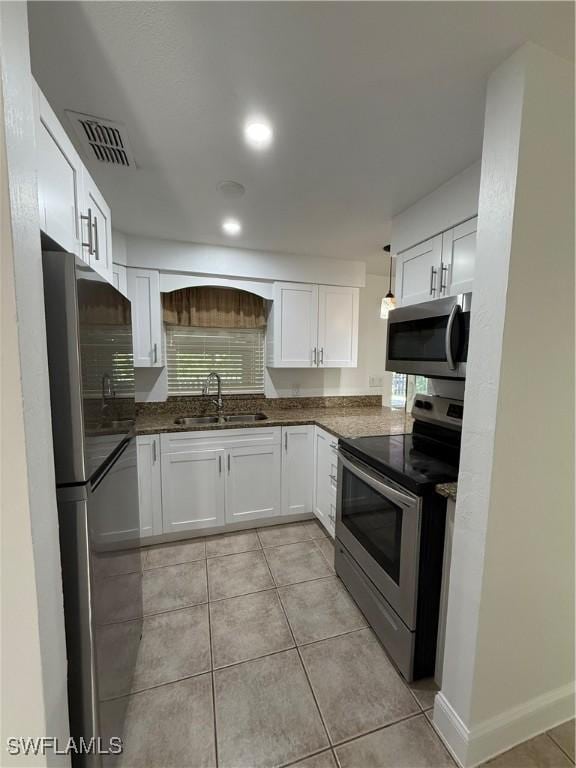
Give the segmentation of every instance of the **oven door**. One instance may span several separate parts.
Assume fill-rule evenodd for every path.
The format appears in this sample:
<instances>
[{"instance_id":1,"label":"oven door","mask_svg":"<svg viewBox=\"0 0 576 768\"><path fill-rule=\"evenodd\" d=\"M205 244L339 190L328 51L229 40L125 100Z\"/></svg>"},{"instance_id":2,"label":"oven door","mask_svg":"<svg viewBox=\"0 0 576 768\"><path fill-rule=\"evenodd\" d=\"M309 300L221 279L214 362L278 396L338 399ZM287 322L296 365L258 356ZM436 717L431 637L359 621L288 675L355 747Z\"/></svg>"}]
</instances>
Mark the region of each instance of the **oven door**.
<instances>
[{"instance_id":1,"label":"oven door","mask_svg":"<svg viewBox=\"0 0 576 768\"><path fill-rule=\"evenodd\" d=\"M456 296L399 308L390 312L388 323L387 358L386 368L390 371L434 377L465 379L470 322L470 314L472 293Z\"/></svg>"},{"instance_id":2,"label":"oven door","mask_svg":"<svg viewBox=\"0 0 576 768\"><path fill-rule=\"evenodd\" d=\"M421 513L421 499L379 474L356 458L339 450L336 535L411 631L415 630Z\"/></svg>"}]
</instances>

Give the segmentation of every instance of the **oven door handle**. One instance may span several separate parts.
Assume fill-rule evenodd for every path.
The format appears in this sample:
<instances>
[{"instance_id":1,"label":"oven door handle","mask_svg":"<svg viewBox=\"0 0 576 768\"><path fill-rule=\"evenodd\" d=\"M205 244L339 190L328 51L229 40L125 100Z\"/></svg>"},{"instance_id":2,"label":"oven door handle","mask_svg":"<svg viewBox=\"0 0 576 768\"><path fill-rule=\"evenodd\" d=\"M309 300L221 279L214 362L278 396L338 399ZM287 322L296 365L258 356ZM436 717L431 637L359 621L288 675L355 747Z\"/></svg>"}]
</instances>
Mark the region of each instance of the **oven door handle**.
<instances>
[{"instance_id":1,"label":"oven door handle","mask_svg":"<svg viewBox=\"0 0 576 768\"><path fill-rule=\"evenodd\" d=\"M461 308L459 304L454 304L450 313L446 329L445 342L445 352L448 366L450 370L455 370L457 366L453 356L452 345L452 336L454 323L457 315L461 312Z\"/></svg>"},{"instance_id":2,"label":"oven door handle","mask_svg":"<svg viewBox=\"0 0 576 768\"><path fill-rule=\"evenodd\" d=\"M369 485L375 490L379 491L388 498L406 508L416 508L418 505L418 498L403 493L383 482L369 473L360 468L357 464L351 461L338 450L338 456L344 467Z\"/></svg>"}]
</instances>

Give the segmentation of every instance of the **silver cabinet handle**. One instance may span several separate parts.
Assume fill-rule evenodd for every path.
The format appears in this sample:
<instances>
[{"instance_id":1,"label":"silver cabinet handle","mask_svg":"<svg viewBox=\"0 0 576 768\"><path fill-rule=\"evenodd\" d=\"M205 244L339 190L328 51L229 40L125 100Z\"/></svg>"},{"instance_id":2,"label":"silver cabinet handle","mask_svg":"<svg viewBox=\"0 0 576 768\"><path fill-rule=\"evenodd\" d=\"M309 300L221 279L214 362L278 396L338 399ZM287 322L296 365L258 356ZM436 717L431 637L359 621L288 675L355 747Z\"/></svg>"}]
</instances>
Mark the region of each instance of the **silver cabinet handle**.
<instances>
[{"instance_id":1,"label":"silver cabinet handle","mask_svg":"<svg viewBox=\"0 0 576 768\"><path fill-rule=\"evenodd\" d=\"M445 352L449 370L456 370L456 364L453 357L452 348L452 332L454 323L457 315L461 310L460 304L454 304L450 313L446 329L445 342Z\"/></svg>"},{"instance_id":2,"label":"silver cabinet handle","mask_svg":"<svg viewBox=\"0 0 576 768\"><path fill-rule=\"evenodd\" d=\"M221 476L222 472L222 455L220 455L218 456L219 464L219 473Z\"/></svg>"},{"instance_id":3,"label":"silver cabinet handle","mask_svg":"<svg viewBox=\"0 0 576 768\"><path fill-rule=\"evenodd\" d=\"M440 290L440 295L445 295L448 285L448 275L449 267L442 263L441 267ZM446 282L444 282L444 277L446 274Z\"/></svg>"},{"instance_id":4,"label":"silver cabinet handle","mask_svg":"<svg viewBox=\"0 0 576 768\"><path fill-rule=\"evenodd\" d=\"M317 365L317 349L315 346L313 349L313 365Z\"/></svg>"},{"instance_id":5,"label":"silver cabinet handle","mask_svg":"<svg viewBox=\"0 0 576 768\"><path fill-rule=\"evenodd\" d=\"M94 239L93 246L94 244L94 254L97 261L100 257L99 254L99 247L98 234L97 217L95 216L93 221Z\"/></svg>"},{"instance_id":6,"label":"silver cabinet handle","mask_svg":"<svg viewBox=\"0 0 576 768\"><path fill-rule=\"evenodd\" d=\"M336 449L338 448L338 444L333 442L332 441L329 445L330 448L332 449Z\"/></svg>"},{"instance_id":7,"label":"silver cabinet handle","mask_svg":"<svg viewBox=\"0 0 576 768\"><path fill-rule=\"evenodd\" d=\"M88 238L88 242L82 241L82 246L88 248L88 252L89 256L93 255L92 225L92 212L89 207L87 215L80 215L81 220L87 222Z\"/></svg>"},{"instance_id":8,"label":"silver cabinet handle","mask_svg":"<svg viewBox=\"0 0 576 768\"><path fill-rule=\"evenodd\" d=\"M158 362L157 345L158 347L157 343L154 343L153 348L153 362L156 363Z\"/></svg>"},{"instance_id":9,"label":"silver cabinet handle","mask_svg":"<svg viewBox=\"0 0 576 768\"><path fill-rule=\"evenodd\" d=\"M287 453L288 449L288 432L286 429L285 434L285 450Z\"/></svg>"},{"instance_id":10,"label":"silver cabinet handle","mask_svg":"<svg viewBox=\"0 0 576 768\"><path fill-rule=\"evenodd\" d=\"M430 279L430 289L429 291L430 295L434 295L436 291L436 283L437 269L433 266L431 266Z\"/></svg>"},{"instance_id":11,"label":"silver cabinet handle","mask_svg":"<svg viewBox=\"0 0 576 768\"><path fill-rule=\"evenodd\" d=\"M156 440L154 439L152 442L152 460L153 464L155 464L157 460Z\"/></svg>"},{"instance_id":12,"label":"silver cabinet handle","mask_svg":"<svg viewBox=\"0 0 576 768\"><path fill-rule=\"evenodd\" d=\"M323 346L320 350L320 360L319 364L322 365L324 364L324 349Z\"/></svg>"},{"instance_id":13,"label":"silver cabinet handle","mask_svg":"<svg viewBox=\"0 0 576 768\"><path fill-rule=\"evenodd\" d=\"M230 453L228 453L227 458L227 464L228 474L230 474L231 464L230 457Z\"/></svg>"}]
</instances>

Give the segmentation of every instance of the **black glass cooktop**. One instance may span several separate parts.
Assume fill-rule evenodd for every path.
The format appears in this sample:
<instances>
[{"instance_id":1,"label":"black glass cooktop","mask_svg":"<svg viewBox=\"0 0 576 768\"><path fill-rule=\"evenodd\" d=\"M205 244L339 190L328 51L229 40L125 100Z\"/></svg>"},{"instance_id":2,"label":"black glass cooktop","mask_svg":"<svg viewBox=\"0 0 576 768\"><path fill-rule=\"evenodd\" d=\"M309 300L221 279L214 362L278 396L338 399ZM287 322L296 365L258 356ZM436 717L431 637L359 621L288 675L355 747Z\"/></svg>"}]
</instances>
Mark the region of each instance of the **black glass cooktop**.
<instances>
[{"instance_id":1,"label":"black glass cooktop","mask_svg":"<svg viewBox=\"0 0 576 768\"><path fill-rule=\"evenodd\" d=\"M444 442L419 434L405 434L341 439L339 444L342 449L416 494L421 495L433 489L436 484L456 481L458 474L459 450L459 440Z\"/></svg>"}]
</instances>

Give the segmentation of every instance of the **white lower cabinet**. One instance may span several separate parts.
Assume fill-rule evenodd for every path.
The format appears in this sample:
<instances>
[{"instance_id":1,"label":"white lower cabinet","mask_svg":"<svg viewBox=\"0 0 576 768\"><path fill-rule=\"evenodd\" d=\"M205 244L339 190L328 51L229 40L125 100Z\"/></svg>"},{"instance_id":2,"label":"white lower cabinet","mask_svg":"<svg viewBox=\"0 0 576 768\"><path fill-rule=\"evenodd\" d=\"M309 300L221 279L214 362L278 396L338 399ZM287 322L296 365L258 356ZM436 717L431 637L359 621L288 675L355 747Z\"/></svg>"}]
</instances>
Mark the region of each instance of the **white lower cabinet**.
<instances>
[{"instance_id":1,"label":"white lower cabinet","mask_svg":"<svg viewBox=\"0 0 576 768\"><path fill-rule=\"evenodd\" d=\"M142 435L137 437L137 452L140 518L140 533L142 537L161 534L163 532L160 453L160 435Z\"/></svg>"},{"instance_id":2,"label":"white lower cabinet","mask_svg":"<svg viewBox=\"0 0 576 768\"><path fill-rule=\"evenodd\" d=\"M276 516L281 513L281 462L280 445L256 445L251 446L231 447L227 452L226 501L226 523L237 523Z\"/></svg>"},{"instance_id":3,"label":"white lower cabinet","mask_svg":"<svg viewBox=\"0 0 576 768\"><path fill-rule=\"evenodd\" d=\"M313 510L314 484L314 435L315 427L310 425L282 427L282 515L311 514Z\"/></svg>"},{"instance_id":4,"label":"white lower cabinet","mask_svg":"<svg viewBox=\"0 0 576 768\"><path fill-rule=\"evenodd\" d=\"M335 534L337 475L337 438L317 426L315 432L315 473L314 514L333 538Z\"/></svg>"},{"instance_id":5,"label":"white lower cabinet","mask_svg":"<svg viewBox=\"0 0 576 768\"><path fill-rule=\"evenodd\" d=\"M200 529L220 528L227 525L272 518L283 515L301 515L314 513L333 538L335 529L337 466L337 439L324 430L310 425L169 433L138 437L138 470L142 536L182 532Z\"/></svg>"},{"instance_id":6,"label":"white lower cabinet","mask_svg":"<svg viewBox=\"0 0 576 768\"><path fill-rule=\"evenodd\" d=\"M203 449L172 453L162 451L162 487L163 527L165 533L173 533L178 531L221 526L225 524L225 480L223 464L226 453L222 450Z\"/></svg>"},{"instance_id":7,"label":"white lower cabinet","mask_svg":"<svg viewBox=\"0 0 576 768\"><path fill-rule=\"evenodd\" d=\"M161 435L162 493L163 533L219 527L227 524L272 517L281 514L281 473L280 428L269 427L244 430L231 430L169 433Z\"/></svg>"}]
</instances>

